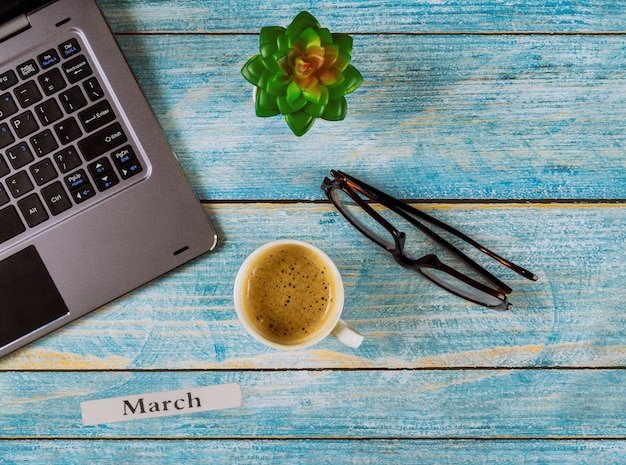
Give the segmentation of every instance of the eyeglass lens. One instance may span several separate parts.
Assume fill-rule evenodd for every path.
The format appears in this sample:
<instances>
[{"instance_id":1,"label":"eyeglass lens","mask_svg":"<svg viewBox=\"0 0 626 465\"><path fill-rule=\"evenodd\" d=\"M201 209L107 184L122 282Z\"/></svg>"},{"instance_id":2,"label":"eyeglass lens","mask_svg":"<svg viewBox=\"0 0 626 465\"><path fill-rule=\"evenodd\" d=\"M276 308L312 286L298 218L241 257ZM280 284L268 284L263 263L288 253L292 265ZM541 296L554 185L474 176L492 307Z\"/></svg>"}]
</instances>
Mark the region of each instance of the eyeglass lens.
<instances>
[{"instance_id":1,"label":"eyeglass lens","mask_svg":"<svg viewBox=\"0 0 626 465\"><path fill-rule=\"evenodd\" d=\"M443 271L433 268L419 267L422 274L436 284L460 296L472 301L494 308L508 309L508 304L501 299L473 287Z\"/></svg>"},{"instance_id":2,"label":"eyeglass lens","mask_svg":"<svg viewBox=\"0 0 626 465\"><path fill-rule=\"evenodd\" d=\"M343 190L339 188L334 188L331 195L341 211L368 236L375 241L389 249L393 249L395 246L394 236L378 222L373 218ZM377 208L377 204L373 204L372 207L381 216L397 229L405 234L406 238L402 252L404 256L412 260L416 260L428 253L427 251L432 245L426 236L417 227L395 212L387 208Z\"/></svg>"},{"instance_id":3,"label":"eyeglass lens","mask_svg":"<svg viewBox=\"0 0 626 465\"><path fill-rule=\"evenodd\" d=\"M360 205L356 203L354 199L340 188L335 188L331 190L331 197L340 211L358 228L366 235L379 244L391 250L395 247L395 243L394 238L390 232L386 230L383 226L365 211Z\"/></svg>"}]
</instances>

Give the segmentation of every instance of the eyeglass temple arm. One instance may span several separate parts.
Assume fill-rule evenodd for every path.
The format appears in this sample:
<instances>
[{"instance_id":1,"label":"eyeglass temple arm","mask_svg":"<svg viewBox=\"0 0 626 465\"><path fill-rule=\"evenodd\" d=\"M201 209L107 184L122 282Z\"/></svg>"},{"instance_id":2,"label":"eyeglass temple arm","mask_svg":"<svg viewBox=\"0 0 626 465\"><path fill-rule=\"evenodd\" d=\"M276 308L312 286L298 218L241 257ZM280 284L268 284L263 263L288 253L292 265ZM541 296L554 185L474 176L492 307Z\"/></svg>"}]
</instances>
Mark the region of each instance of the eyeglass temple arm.
<instances>
[{"instance_id":1,"label":"eyeglass temple arm","mask_svg":"<svg viewBox=\"0 0 626 465\"><path fill-rule=\"evenodd\" d=\"M400 214L399 210L403 210L427 221L456 236L479 250L527 279L534 281L538 280L537 276L528 270L505 259L482 245L463 233L455 229L443 222L367 184L347 174L340 171L331 170L332 175L344 179L367 195L378 201L383 200L385 205ZM416 221L414 224L419 227L417 223L423 227L423 231L434 239L444 241L442 244L450 247L454 250L459 250L424 225ZM408 217L403 215L406 219L410 221Z\"/></svg>"},{"instance_id":2,"label":"eyeglass temple arm","mask_svg":"<svg viewBox=\"0 0 626 465\"><path fill-rule=\"evenodd\" d=\"M423 218L425 217L434 224L446 231L456 236L505 266L527 279L534 281L538 279L536 275L522 267L510 261L505 259L496 253L490 250L463 233L432 217L411 206L398 201L400 203L396 208L402 209L402 210ZM447 243L449 247L459 250L439 236L433 231L430 232L441 239L442 244ZM403 215L408 220L410 221L408 217ZM414 224L419 222L415 221Z\"/></svg>"}]
</instances>

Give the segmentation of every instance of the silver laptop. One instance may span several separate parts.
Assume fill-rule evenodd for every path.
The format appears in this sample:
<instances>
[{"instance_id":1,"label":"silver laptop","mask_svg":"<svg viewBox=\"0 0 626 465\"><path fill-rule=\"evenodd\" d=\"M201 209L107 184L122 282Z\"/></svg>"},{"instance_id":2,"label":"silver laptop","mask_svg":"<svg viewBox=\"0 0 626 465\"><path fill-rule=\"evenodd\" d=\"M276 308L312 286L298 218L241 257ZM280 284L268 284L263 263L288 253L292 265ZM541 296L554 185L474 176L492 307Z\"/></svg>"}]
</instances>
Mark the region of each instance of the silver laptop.
<instances>
[{"instance_id":1,"label":"silver laptop","mask_svg":"<svg viewBox=\"0 0 626 465\"><path fill-rule=\"evenodd\" d=\"M187 181L153 114L98 7L94 0L1 0L0 5L0 357L19 348L215 247L216 235Z\"/></svg>"}]
</instances>

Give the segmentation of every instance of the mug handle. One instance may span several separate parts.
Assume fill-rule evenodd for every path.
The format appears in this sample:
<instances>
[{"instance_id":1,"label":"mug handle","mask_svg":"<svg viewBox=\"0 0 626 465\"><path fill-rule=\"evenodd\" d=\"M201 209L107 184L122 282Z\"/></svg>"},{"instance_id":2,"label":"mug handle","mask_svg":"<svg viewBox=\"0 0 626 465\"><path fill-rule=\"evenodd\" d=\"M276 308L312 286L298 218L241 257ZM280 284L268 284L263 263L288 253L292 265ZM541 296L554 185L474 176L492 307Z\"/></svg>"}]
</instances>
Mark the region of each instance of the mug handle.
<instances>
[{"instance_id":1,"label":"mug handle","mask_svg":"<svg viewBox=\"0 0 626 465\"><path fill-rule=\"evenodd\" d=\"M330 333L345 345L352 348L358 348L362 343L364 338L362 334L345 322L344 320L340 319L334 328Z\"/></svg>"}]
</instances>

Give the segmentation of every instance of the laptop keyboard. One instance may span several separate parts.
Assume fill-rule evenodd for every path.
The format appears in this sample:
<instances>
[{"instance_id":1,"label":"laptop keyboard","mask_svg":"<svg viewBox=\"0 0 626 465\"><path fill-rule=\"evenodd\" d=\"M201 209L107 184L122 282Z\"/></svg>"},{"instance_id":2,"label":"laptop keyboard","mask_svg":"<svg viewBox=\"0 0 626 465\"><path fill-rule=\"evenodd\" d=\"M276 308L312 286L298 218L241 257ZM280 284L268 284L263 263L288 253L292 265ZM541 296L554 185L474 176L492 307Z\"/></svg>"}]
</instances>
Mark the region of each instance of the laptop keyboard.
<instances>
[{"instance_id":1,"label":"laptop keyboard","mask_svg":"<svg viewBox=\"0 0 626 465\"><path fill-rule=\"evenodd\" d=\"M107 194L117 190L137 174L143 171L143 167L89 61L76 37L59 44L57 48L44 51L14 68L0 70L0 245L32 228L41 227L68 210L88 205Z\"/></svg>"}]
</instances>

